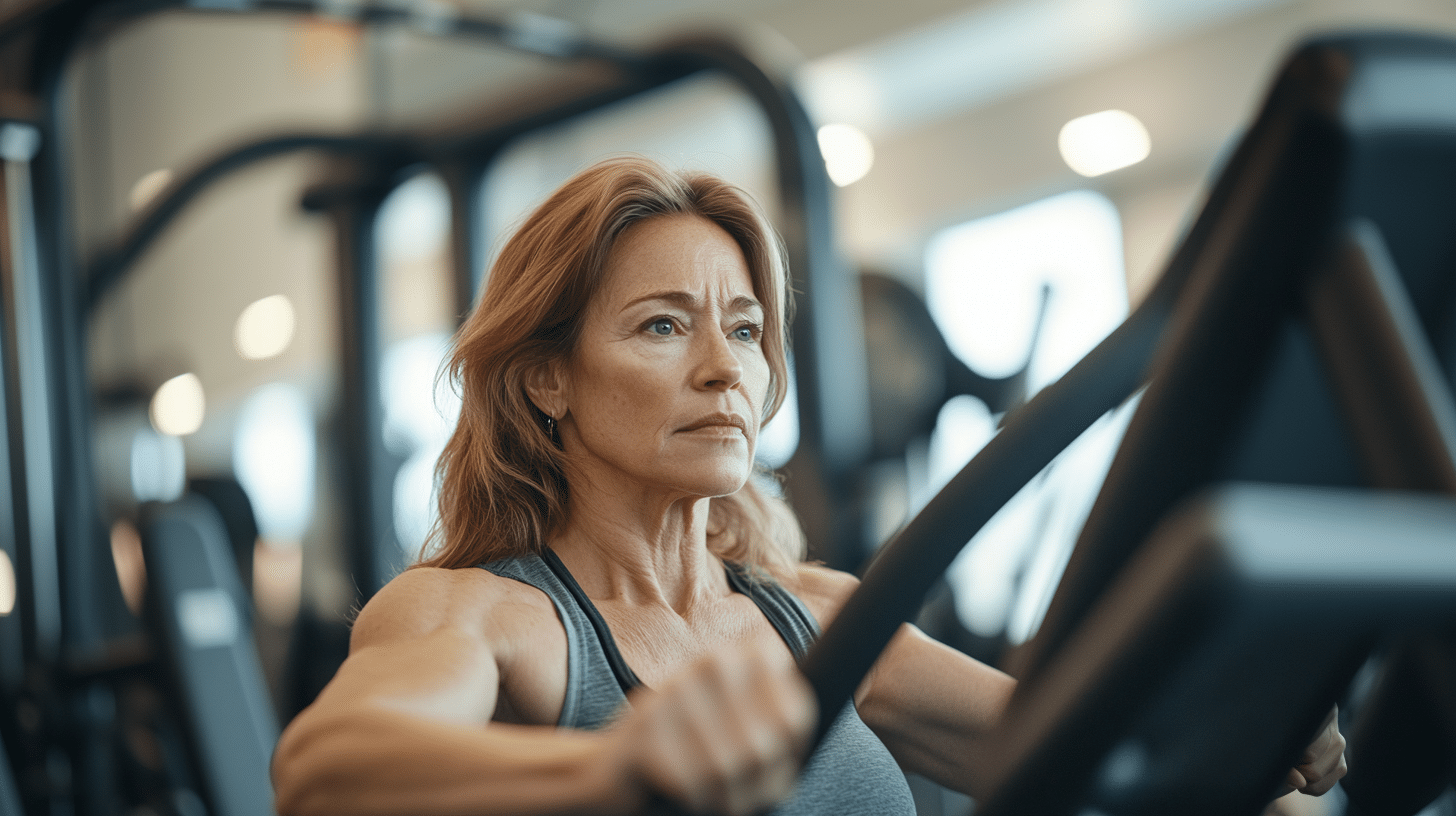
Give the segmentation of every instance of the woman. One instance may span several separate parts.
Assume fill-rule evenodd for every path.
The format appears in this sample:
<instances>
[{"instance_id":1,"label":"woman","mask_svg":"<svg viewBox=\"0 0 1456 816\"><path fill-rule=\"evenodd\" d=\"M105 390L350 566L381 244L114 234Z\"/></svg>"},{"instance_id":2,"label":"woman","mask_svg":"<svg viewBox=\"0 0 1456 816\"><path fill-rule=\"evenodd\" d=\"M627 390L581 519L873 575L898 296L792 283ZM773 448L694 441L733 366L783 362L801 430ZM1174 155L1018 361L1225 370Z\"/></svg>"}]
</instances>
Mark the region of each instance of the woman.
<instances>
[{"instance_id":1,"label":"woman","mask_svg":"<svg viewBox=\"0 0 1456 816\"><path fill-rule=\"evenodd\" d=\"M451 366L464 392L461 420L443 458L438 553L392 581L359 613L348 659L314 705L294 720L280 739L274 765L279 813L633 813L658 797L702 813L749 814L787 800L780 813L914 814L898 765L959 788L967 785L970 744L997 721L1015 681L907 628L895 638L799 778L815 707L792 659L832 617L856 585L853 577L804 562L801 535L789 511L750 480L757 432L783 401L785 273L779 244L763 218L735 188L709 176L672 174L645 160L621 159L596 165L571 180L533 214L503 250L478 307L462 330ZM1336 779L1326 751L1298 784L1320 792Z\"/></svg>"}]
</instances>

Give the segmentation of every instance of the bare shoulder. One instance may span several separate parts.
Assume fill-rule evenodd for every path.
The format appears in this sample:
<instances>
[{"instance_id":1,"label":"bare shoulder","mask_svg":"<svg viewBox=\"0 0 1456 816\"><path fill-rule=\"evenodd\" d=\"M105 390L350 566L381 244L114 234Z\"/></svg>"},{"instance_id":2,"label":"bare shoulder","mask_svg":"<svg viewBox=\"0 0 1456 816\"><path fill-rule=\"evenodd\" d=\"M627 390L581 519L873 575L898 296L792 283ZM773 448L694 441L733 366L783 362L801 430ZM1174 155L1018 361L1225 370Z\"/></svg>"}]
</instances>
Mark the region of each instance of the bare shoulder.
<instances>
[{"instance_id":1,"label":"bare shoulder","mask_svg":"<svg viewBox=\"0 0 1456 816\"><path fill-rule=\"evenodd\" d=\"M549 600L538 590L479 568L446 569L419 566L405 571L386 584L362 609L354 625L351 640L351 651L375 644L422 638L447 628L471 636L489 639L492 632L514 628L515 618L535 618L544 613L554 619L555 614Z\"/></svg>"},{"instance_id":2,"label":"bare shoulder","mask_svg":"<svg viewBox=\"0 0 1456 816\"><path fill-rule=\"evenodd\" d=\"M341 711L371 699L389 699L389 705L451 722L483 723L502 716L520 722L551 724L559 717L566 690L567 638L550 599L532 586L476 568L448 569L417 567L396 576L367 603L354 624L348 658L314 706Z\"/></svg>"},{"instance_id":3,"label":"bare shoulder","mask_svg":"<svg viewBox=\"0 0 1456 816\"><path fill-rule=\"evenodd\" d=\"M798 565L792 580L786 583L786 588L802 601L819 622L821 628L826 628L853 592L858 588L860 581L854 575L812 563L803 563Z\"/></svg>"}]
</instances>

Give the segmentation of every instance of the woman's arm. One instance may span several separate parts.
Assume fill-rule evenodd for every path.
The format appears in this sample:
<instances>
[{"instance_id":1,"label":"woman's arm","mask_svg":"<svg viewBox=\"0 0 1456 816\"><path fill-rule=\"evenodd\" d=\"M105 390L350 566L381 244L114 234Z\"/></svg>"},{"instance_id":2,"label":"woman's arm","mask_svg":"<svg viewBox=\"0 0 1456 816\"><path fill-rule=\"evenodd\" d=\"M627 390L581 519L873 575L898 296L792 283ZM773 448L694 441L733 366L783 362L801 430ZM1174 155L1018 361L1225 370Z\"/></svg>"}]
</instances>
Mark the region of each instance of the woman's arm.
<instances>
[{"instance_id":1,"label":"woman's arm","mask_svg":"<svg viewBox=\"0 0 1456 816\"><path fill-rule=\"evenodd\" d=\"M985 739L999 724L1017 684L1014 678L933 640L908 623L894 637L856 693L855 704L863 721L875 732L905 770L915 772L949 788L974 796L984 793L984 780L977 775L990 747ZM1347 772L1343 754L1345 744L1333 711L1314 737L1297 767L1290 771L1284 791L1296 790L1316 796L1325 793ZM816 567L806 567L800 575L806 601L825 627L859 583L853 576Z\"/></svg>"},{"instance_id":2,"label":"woman's arm","mask_svg":"<svg viewBox=\"0 0 1456 816\"><path fill-rule=\"evenodd\" d=\"M1013 678L932 639L912 625L905 624L892 640L856 694L856 705L863 720L881 739L901 766L949 788L973 795L983 791L978 772L984 765L985 738L999 724L1017 684Z\"/></svg>"},{"instance_id":3,"label":"woman's arm","mask_svg":"<svg viewBox=\"0 0 1456 816\"><path fill-rule=\"evenodd\" d=\"M1015 687L1015 679L931 639L912 625L901 626L857 691L854 702L862 720L873 730L904 769L925 776L945 786L968 793L977 787L978 747L1000 720ZM825 629L860 583L855 576L806 563L798 570L798 586L791 588L808 606Z\"/></svg>"},{"instance_id":4,"label":"woman's arm","mask_svg":"<svg viewBox=\"0 0 1456 816\"><path fill-rule=\"evenodd\" d=\"M316 702L298 716L283 732L272 764L278 812L286 816L314 816L322 814L625 813L638 810L651 794L663 795L705 812L751 813L788 795L813 718L812 696L788 660L754 653L733 654L702 662L660 690L633 698L633 709L610 731L594 733L489 722L495 710L512 629L522 623L509 602L481 586L481 574L419 569L398 577L369 603L355 624L350 656ZM550 650L551 645L528 640L524 648Z\"/></svg>"},{"instance_id":5,"label":"woman's arm","mask_svg":"<svg viewBox=\"0 0 1456 816\"><path fill-rule=\"evenodd\" d=\"M487 801L502 812L524 813L571 809L586 802L631 804L630 790L609 775L601 759L603 736L506 725L486 726L496 706L500 678L495 653L484 622L493 610L493 598L472 599L469 582L445 570L412 570L391 581L361 612L353 630L349 657L319 697L284 730L273 759L277 812L290 816L335 813L438 813L464 810Z\"/></svg>"}]
</instances>

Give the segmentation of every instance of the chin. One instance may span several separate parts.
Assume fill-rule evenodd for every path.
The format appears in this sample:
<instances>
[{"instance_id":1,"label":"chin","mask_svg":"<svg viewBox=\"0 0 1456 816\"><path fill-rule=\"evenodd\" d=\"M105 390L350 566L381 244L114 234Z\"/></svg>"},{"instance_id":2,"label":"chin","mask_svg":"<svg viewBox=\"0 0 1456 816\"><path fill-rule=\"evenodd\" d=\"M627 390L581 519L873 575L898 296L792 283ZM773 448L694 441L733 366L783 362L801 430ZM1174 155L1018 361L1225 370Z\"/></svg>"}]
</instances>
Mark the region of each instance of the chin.
<instances>
[{"instance_id":1,"label":"chin","mask_svg":"<svg viewBox=\"0 0 1456 816\"><path fill-rule=\"evenodd\" d=\"M703 497L718 497L730 495L741 489L748 479L750 467L744 463L701 470L695 477L683 480L682 486L690 493Z\"/></svg>"}]
</instances>

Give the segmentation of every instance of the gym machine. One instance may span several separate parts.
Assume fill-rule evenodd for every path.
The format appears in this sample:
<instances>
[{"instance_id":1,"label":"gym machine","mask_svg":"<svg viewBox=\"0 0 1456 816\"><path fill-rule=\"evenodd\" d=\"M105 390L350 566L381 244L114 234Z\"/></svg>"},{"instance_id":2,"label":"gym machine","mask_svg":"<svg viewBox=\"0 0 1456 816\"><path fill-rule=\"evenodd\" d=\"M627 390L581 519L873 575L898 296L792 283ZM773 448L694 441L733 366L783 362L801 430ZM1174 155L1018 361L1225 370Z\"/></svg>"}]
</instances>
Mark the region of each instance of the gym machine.
<instances>
[{"instance_id":1,"label":"gym machine","mask_svg":"<svg viewBox=\"0 0 1456 816\"><path fill-rule=\"evenodd\" d=\"M900 621L912 618L923 595L967 539L1062 447L1145 382L1149 383L1038 634L1011 662L1021 681L1008 721L987 747L989 774L981 813L1072 813L1088 805L1107 813L1257 813L1372 648L1387 636L1438 633L1451 623L1450 554L1456 473L1456 414L1450 393L1456 359L1456 278L1451 275L1456 164L1456 42L1385 35L1315 40L1294 54L1154 292L1137 312L1072 370L1009 418L1003 431L871 563L862 585L805 662L826 714L844 703ZM1373 780L1354 805L1382 813L1389 798L1410 798L1397 780ZM1453 772L1448 761L1421 764L1429 797L1399 812L1413 813L1440 793ZM1426 713L1427 727L1453 734L1447 685ZM1409 757L1406 746L1388 743L1378 749Z\"/></svg>"}]
</instances>

